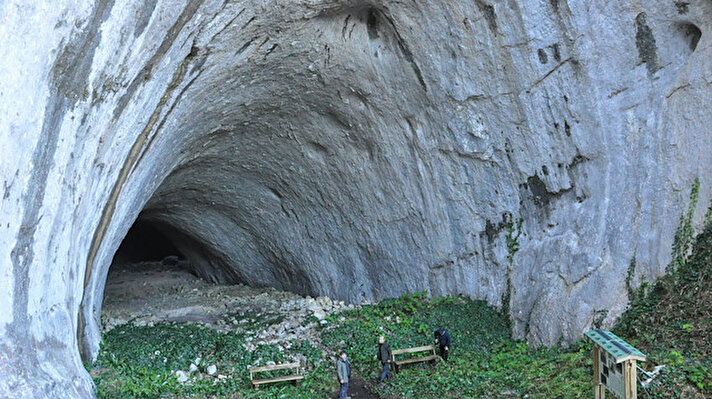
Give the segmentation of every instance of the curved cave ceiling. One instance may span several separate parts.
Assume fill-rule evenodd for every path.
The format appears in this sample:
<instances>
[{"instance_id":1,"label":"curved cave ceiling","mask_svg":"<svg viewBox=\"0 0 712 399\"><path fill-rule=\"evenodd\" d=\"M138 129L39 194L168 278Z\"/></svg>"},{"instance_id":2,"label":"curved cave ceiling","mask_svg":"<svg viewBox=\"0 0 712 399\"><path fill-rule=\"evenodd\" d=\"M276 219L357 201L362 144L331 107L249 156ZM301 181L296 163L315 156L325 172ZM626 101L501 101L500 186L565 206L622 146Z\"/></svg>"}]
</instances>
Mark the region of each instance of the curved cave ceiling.
<instances>
[{"instance_id":1,"label":"curved cave ceiling","mask_svg":"<svg viewBox=\"0 0 712 399\"><path fill-rule=\"evenodd\" d=\"M161 133L172 137L154 145L173 147L166 150L175 164L141 211L140 220L163 224L175 240L182 243L198 274L211 281L265 284L306 294L331 293L342 299L355 301L423 288L417 283L395 288L370 277L367 266L388 250L381 244L396 239L413 240L420 218L417 212L424 205L417 199L407 199L408 186L422 184L424 170L415 171L419 156L412 142L418 139L409 124L425 112L426 87L408 49L389 20L374 7L338 9L294 28L307 30L298 35L286 29L268 32L270 36L240 40L226 31L214 37L205 50L196 50L187 57L185 80L189 80ZM407 126L406 132L392 132L395 123ZM395 277L398 271L394 264L385 271ZM411 262L424 263L426 259L415 257Z\"/></svg>"}]
</instances>

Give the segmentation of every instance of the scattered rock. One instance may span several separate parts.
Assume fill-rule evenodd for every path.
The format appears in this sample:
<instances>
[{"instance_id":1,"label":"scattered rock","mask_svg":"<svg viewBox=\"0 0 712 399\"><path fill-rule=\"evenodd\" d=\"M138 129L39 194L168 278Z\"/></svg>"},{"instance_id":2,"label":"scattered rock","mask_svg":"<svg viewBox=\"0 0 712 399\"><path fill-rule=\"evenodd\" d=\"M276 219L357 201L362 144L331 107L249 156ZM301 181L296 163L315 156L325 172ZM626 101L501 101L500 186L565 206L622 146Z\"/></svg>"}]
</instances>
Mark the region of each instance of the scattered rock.
<instances>
[{"instance_id":1,"label":"scattered rock","mask_svg":"<svg viewBox=\"0 0 712 399\"><path fill-rule=\"evenodd\" d=\"M316 299L317 304L323 308L329 308L333 306L333 301L328 297L323 296Z\"/></svg>"},{"instance_id":2,"label":"scattered rock","mask_svg":"<svg viewBox=\"0 0 712 399\"><path fill-rule=\"evenodd\" d=\"M325 319L327 315L326 314L322 309L319 309L315 311L314 310L313 314L317 319L321 320Z\"/></svg>"},{"instance_id":3,"label":"scattered rock","mask_svg":"<svg viewBox=\"0 0 712 399\"><path fill-rule=\"evenodd\" d=\"M284 352L292 347L291 341L298 340L321 342L316 326L329 324L325 318L348 308L343 303L324 296L318 298L302 297L293 293L241 285L223 286L208 283L183 270L172 270L169 274L152 263L143 263L133 271L125 270L107 281L107 290L112 293L105 304L102 317L106 330L128 322L138 325L151 325L166 321L188 322L222 331L234 331L245 335L244 350L251 353L263 344L276 345L277 350ZM209 364L198 356L193 359L184 359L189 366L187 371L180 370L174 373L181 384L191 379L217 375L217 366L213 364L204 369ZM254 364L275 365L274 360L259 358ZM314 316L319 323L305 323ZM159 351L155 351L154 356L163 356ZM305 363L306 357L295 359ZM167 363L167 358L163 357L163 362Z\"/></svg>"},{"instance_id":4,"label":"scattered rock","mask_svg":"<svg viewBox=\"0 0 712 399\"><path fill-rule=\"evenodd\" d=\"M189 378L187 373L185 371L179 370L175 372L177 379L178 382L182 384L188 381Z\"/></svg>"},{"instance_id":5,"label":"scattered rock","mask_svg":"<svg viewBox=\"0 0 712 399\"><path fill-rule=\"evenodd\" d=\"M314 312L318 310L321 310L321 306L314 300L312 299L308 299L307 302L307 306L306 306L308 310Z\"/></svg>"}]
</instances>

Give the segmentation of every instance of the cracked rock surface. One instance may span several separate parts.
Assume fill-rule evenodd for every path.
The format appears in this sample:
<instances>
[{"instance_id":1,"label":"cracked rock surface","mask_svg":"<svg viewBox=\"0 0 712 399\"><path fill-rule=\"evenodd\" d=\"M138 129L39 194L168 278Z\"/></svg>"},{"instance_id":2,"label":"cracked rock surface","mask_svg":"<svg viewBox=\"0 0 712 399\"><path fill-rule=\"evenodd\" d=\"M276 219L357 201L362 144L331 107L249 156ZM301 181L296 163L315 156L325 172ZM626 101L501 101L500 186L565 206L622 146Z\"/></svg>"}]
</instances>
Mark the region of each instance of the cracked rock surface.
<instances>
[{"instance_id":1,"label":"cracked rock surface","mask_svg":"<svg viewBox=\"0 0 712 399\"><path fill-rule=\"evenodd\" d=\"M544 344L576 340L600 314L608 326L627 306L626 275L634 287L661 274L668 263L676 224L688 205L691 184L700 178L699 223L712 194L712 122L712 4L708 0L615 2L524 1L186 0L115 0L33 2L10 0L0 3L0 149L0 397L91 397L93 385L80 360L94 358L99 344L104 287L112 256L136 219L154 225L173 241L201 277L213 282L263 286L357 303L428 289L433 295L461 293L484 300L511 313L515 336Z\"/></svg>"}]
</instances>

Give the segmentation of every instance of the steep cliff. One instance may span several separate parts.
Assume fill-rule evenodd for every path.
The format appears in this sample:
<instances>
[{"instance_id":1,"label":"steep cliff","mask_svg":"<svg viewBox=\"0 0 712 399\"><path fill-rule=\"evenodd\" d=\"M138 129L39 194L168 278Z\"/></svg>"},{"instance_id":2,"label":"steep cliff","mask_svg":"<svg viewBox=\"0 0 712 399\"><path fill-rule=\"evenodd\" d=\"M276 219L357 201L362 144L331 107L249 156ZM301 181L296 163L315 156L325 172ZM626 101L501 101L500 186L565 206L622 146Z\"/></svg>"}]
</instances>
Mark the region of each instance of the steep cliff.
<instances>
[{"instance_id":1,"label":"steep cliff","mask_svg":"<svg viewBox=\"0 0 712 399\"><path fill-rule=\"evenodd\" d=\"M88 396L93 388L78 355L91 360L98 347L102 294L110 262L126 232L138 218L164 232L207 280L274 286L304 294L327 295L349 301L371 300L414 291L468 294L509 311L518 337L545 344L578 338L597 316L609 325L627 306L626 279L633 256L637 261L630 280L634 286L660 275L668 263L673 236L695 178L701 179L700 209L709 203L712 184L712 41L712 4L709 0L616 2L604 1L398 1L274 0L250 1L182 0L28 2L13 0L0 3L0 126L2 195L0 221L0 396L35 397Z\"/></svg>"}]
</instances>

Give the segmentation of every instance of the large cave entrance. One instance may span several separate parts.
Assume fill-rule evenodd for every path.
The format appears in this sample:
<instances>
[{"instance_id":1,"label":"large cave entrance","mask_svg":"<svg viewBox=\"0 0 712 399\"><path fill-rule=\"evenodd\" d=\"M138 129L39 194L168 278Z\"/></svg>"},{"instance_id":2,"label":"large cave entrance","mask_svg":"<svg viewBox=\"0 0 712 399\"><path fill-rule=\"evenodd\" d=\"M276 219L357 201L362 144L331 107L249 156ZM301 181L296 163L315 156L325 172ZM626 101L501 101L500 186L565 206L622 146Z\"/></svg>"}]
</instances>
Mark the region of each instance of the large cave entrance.
<instances>
[{"instance_id":1,"label":"large cave entrance","mask_svg":"<svg viewBox=\"0 0 712 399\"><path fill-rule=\"evenodd\" d=\"M160 76L168 86L152 117L135 125L142 128L126 157L94 237L86 268L85 294L82 300L79 333L86 358L95 355L101 326L107 317L142 319L142 315L109 314L113 294L124 295L130 278L141 279L134 307L169 313L170 319L194 318L190 292L199 285L265 288L314 297L326 296L345 303L359 303L427 289L434 283L436 294L462 291L469 283L439 277L428 268L461 249L465 235L441 222L451 217L438 205L438 161L427 154L437 116L426 113L427 82L392 18L385 11L364 5L337 6L317 18L293 21L281 32L271 32L244 13L246 29L208 29L181 53L181 64L171 76ZM150 289L171 276L175 289L160 291L151 304L146 297ZM225 20L241 25L240 12ZM122 270L124 279L116 285L116 272ZM432 240L447 235L452 231L453 239ZM310 37L303 44L292 37ZM137 223L129 233L128 223Z\"/></svg>"}]
</instances>

